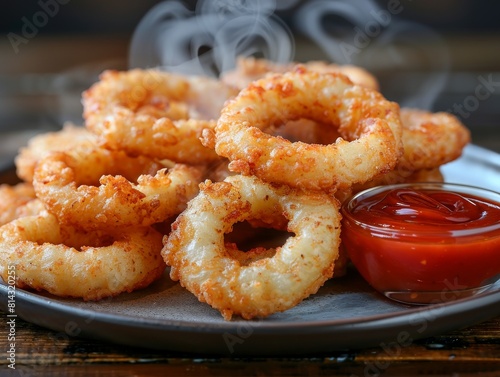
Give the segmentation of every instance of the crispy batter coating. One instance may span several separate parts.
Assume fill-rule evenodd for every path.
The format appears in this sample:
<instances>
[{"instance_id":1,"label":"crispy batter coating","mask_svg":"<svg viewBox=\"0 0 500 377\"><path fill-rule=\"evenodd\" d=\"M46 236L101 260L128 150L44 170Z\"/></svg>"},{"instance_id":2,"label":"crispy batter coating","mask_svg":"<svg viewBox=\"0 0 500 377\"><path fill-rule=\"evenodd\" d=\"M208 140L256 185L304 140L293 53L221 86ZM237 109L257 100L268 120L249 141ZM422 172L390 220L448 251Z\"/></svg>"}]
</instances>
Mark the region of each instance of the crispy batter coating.
<instances>
[{"instance_id":1,"label":"crispy batter coating","mask_svg":"<svg viewBox=\"0 0 500 377\"><path fill-rule=\"evenodd\" d=\"M162 235L150 227L123 228L103 231L82 232L66 227L61 227L55 216L45 211L37 216L23 217L0 227L0 276L7 282L8 266L15 266L16 287L46 291L57 296L82 298L86 300L96 300L126 292L130 292L147 286L161 276L165 268L160 252L162 244Z\"/></svg>"},{"instance_id":2,"label":"crispy batter coating","mask_svg":"<svg viewBox=\"0 0 500 377\"><path fill-rule=\"evenodd\" d=\"M179 213L185 208L186 204L198 191L198 185L202 178L202 170L178 163L171 169L166 168L155 160L143 157L130 157L120 151L112 151L98 147L90 148L82 147L63 152L53 152L40 160L35 171L33 184L37 195L45 204L48 210L56 215L61 222L84 230L125 226L144 226L163 221Z\"/></svg>"},{"instance_id":3,"label":"crispy batter coating","mask_svg":"<svg viewBox=\"0 0 500 377\"><path fill-rule=\"evenodd\" d=\"M227 321L235 314L247 319L266 316L291 308L316 291L332 276L335 262L339 255L340 223L339 204L334 198L324 193L304 193L286 186L276 187L260 181L257 177L229 176L225 181L214 183L207 181L202 185L199 195L189 202L188 208L174 222L170 235L165 239L162 254L167 264L171 266L171 278L177 280L200 300L219 310ZM247 252L237 250L234 244L224 245L224 235L232 230L235 223L250 219L269 221L277 215L283 215L288 221L287 231L294 234L283 245L272 250L257 247Z\"/></svg>"},{"instance_id":4,"label":"crispy batter coating","mask_svg":"<svg viewBox=\"0 0 500 377\"><path fill-rule=\"evenodd\" d=\"M104 146L111 149L123 150L132 155L142 155L184 163L201 164L218 158L214 151L203 146L199 139L204 128L213 128L217 117L225 101L236 94L236 90L227 86L216 80L198 77L192 78L156 70L145 70L135 69L125 72L107 71L102 74L100 81L83 93L84 116L87 128L101 137Z\"/></svg>"},{"instance_id":5,"label":"crispy batter coating","mask_svg":"<svg viewBox=\"0 0 500 377\"><path fill-rule=\"evenodd\" d=\"M415 171L401 170L396 169L387 173L382 174L363 184L354 185L349 189L336 192L335 197L342 203L350 197L355 194L362 191L376 186L402 183L421 182L443 182L444 178L439 167L431 169L423 169Z\"/></svg>"},{"instance_id":6,"label":"crispy batter coating","mask_svg":"<svg viewBox=\"0 0 500 377\"><path fill-rule=\"evenodd\" d=\"M37 214L44 209L43 203L37 200L33 187L30 183L26 183L22 182L15 185L1 184L0 187L0 226L10 222L18 218Z\"/></svg>"},{"instance_id":7,"label":"crispy batter coating","mask_svg":"<svg viewBox=\"0 0 500 377\"><path fill-rule=\"evenodd\" d=\"M26 146L21 147L14 161L15 163L17 176L26 182L31 183L33 179L34 170L37 162L47 154L53 151L62 151L73 148L80 145L95 146L97 142L97 138L84 127L75 125L71 123L65 123L62 129L58 131L42 133L31 138Z\"/></svg>"},{"instance_id":8,"label":"crispy batter coating","mask_svg":"<svg viewBox=\"0 0 500 377\"><path fill-rule=\"evenodd\" d=\"M226 321L237 315L245 319L263 317L292 308L321 287L327 279L344 275L350 259L341 244L339 205L348 197L369 187L404 182L444 180L438 167L459 157L471 133L453 115L401 108L380 95L376 78L361 67L336 65L320 61L284 64L249 57L239 59L235 70L223 73L220 80L186 76L151 69L103 72L99 81L83 93L85 128L67 123L62 130L38 135L20 150L15 160L18 177L26 182L14 186L0 185L0 278L7 279L9 266L15 266L17 287L46 291L59 296L96 300L145 287L161 277L167 263L171 275L199 299L219 311Z\"/></svg>"},{"instance_id":9,"label":"crispy batter coating","mask_svg":"<svg viewBox=\"0 0 500 377\"><path fill-rule=\"evenodd\" d=\"M334 191L349 188L352 184L366 182L379 174L391 170L396 165L403 149L398 105L385 99L380 93L352 84L347 77L336 73L324 74L309 71L299 66L295 71L271 76L253 83L225 106L219 119L214 133L207 130L202 134L205 145L214 147L218 154L231 160L229 170L246 175L255 175L265 181L284 184L305 189ZM342 136L335 143L323 145L294 142L267 133L266 128L302 118L311 119L335 130Z\"/></svg>"},{"instance_id":10,"label":"crispy batter coating","mask_svg":"<svg viewBox=\"0 0 500 377\"><path fill-rule=\"evenodd\" d=\"M336 197L342 202L347 198L358 192L375 186L409 182L440 182L444 180L439 168L443 165L456 159L462 154L463 149L470 141L470 132L454 115L443 112L433 113L417 109L401 108L400 113L402 124L402 137L404 148L404 152L394 169L386 173L382 173L365 183L353 185L350 189L337 192Z\"/></svg>"},{"instance_id":11,"label":"crispy batter coating","mask_svg":"<svg viewBox=\"0 0 500 377\"><path fill-rule=\"evenodd\" d=\"M398 165L398 169L413 171L424 169L432 169L454 160L460 156L464 147L470 142L470 131L462 124L458 118L451 114L444 112L431 113L427 111L415 109L402 108L400 114L403 127L403 135L404 153Z\"/></svg>"},{"instance_id":12,"label":"crispy batter coating","mask_svg":"<svg viewBox=\"0 0 500 377\"><path fill-rule=\"evenodd\" d=\"M298 63L294 62L286 64L280 64L264 59L260 59L253 57L238 57L236 67L232 70L225 72L221 75L221 80L240 89L244 89L252 82L260 79L271 73L284 73L288 71L292 71ZM322 61L311 61L302 63L307 69L321 73L340 73L345 75L354 83L375 90L379 90L379 84L376 78L370 73L361 67L350 65L339 65Z\"/></svg>"}]
</instances>

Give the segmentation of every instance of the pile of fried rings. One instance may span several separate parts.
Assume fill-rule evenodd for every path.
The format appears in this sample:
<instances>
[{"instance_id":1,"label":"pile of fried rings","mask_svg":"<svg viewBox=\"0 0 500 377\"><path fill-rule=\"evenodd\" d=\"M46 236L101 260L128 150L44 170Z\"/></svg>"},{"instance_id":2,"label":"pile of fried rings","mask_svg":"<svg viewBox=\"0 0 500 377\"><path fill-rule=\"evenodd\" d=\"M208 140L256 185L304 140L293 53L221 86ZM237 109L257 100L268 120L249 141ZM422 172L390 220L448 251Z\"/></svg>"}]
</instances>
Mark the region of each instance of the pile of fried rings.
<instances>
[{"instance_id":1,"label":"pile of fried rings","mask_svg":"<svg viewBox=\"0 0 500 377\"><path fill-rule=\"evenodd\" d=\"M60 296L96 300L143 288L164 277L167 266L171 277L197 297L219 311L227 321L235 315L245 319L260 318L292 308L321 287L330 278L344 275L347 259L341 245L341 203L356 192L372 186L402 182L443 180L439 167L459 157L470 138L469 131L451 114L400 108L398 104L387 100L379 91L376 78L364 69L321 62L278 64L261 59L241 58L235 69L217 79L186 76L152 69L104 72L98 81L83 93L84 126L67 124L59 131L36 135L20 150L15 162L20 184L0 186L0 274L5 282L10 270L15 269L16 286ZM244 249L243 242L259 237L258 229L273 229L285 236L279 245L267 246L263 243Z\"/></svg>"}]
</instances>

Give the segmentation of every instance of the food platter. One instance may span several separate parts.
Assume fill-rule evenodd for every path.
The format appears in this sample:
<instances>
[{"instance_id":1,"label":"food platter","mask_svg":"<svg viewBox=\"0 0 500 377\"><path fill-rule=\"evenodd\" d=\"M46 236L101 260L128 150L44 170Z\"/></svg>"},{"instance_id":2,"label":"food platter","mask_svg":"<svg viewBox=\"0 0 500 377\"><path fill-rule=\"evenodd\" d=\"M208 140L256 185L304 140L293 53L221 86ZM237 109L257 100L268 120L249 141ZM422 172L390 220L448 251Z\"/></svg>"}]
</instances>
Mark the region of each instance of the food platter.
<instances>
[{"instance_id":1,"label":"food platter","mask_svg":"<svg viewBox=\"0 0 500 377\"><path fill-rule=\"evenodd\" d=\"M475 324L500 315L500 284L496 284L489 291L464 299L426 306L411 306L390 301L370 288L355 270L349 270L345 277L330 280L317 293L286 312L273 315L265 319L248 321L237 319L225 322L219 313L203 303L199 303L195 297L168 278L167 272L164 278L144 290L96 302L85 302L17 289L15 297L15 314L26 321L51 329L68 337L83 337L97 339L113 343L201 355L252 356L303 355L368 347L404 347L419 339ZM442 170L446 181L473 185L498 191L500 187L500 154L470 144L459 160L444 166ZM8 311L8 287L3 281L0 285L0 309Z\"/></svg>"}]
</instances>

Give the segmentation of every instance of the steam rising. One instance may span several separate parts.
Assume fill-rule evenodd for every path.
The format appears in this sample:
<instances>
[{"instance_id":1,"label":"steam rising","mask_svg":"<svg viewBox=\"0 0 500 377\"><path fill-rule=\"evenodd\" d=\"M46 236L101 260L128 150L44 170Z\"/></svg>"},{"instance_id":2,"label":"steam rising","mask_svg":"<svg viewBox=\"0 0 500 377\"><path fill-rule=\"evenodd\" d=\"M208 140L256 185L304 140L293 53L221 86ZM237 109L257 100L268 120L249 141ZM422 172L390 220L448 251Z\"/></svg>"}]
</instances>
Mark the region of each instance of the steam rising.
<instances>
[{"instance_id":1,"label":"steam rising","mask_svg":"<svg viewBox=\"0 0 500 377\"><path fill-rule=\"evenodd\" d=\"M338 64L359 64L351 60L350 52L347 51L349 42L353 43L352 36L336 35L329 33L326 29L323 20L329 15L339 16L353 24L353 27L359 27L365 25L373 18L369 13L370 9L374 9L378 6L371 0L352 1L337 1L312 1L307 3L295 13L295 23L299 29L321 47L324 52L329 56L331 60ZM353 46L357 49L359 47Z\"/></svg>"},{"instance_id":2,"label":"steam rising","mask_svg":"<svg viewBox=\"0 0 500 377\"><path fill-rule=\"evenodd\" d=\"M386 30L376 42L375 47L367 53L366 59L376 59L372 55L376 54L390 57L385 69L390 71L394 71L408 65L413 65L412 70L421 71L412 75L412 80L407 74L403 80L406 87L405 96L399 100L400 106L431 110L436 99L440 94L445 86L449 77L450 63L449 53L446 44L442 38L430 28L413 22L398 22L391 28ZM385 88L395 91L404 84L400 75L389 75L385 81ZM394 45L405 46L398 49Z\"/></svg>"},{"instance_id":3,"label":"steam rising","mask_svg":"<svg viewBox=\"0 0 500 377\"><path fill-rule=\"evenodd\" d=\"M234 67L238 56L252 56L261 57L279 63L287 63L294 60L295 40L288 26L276 15L275 11L294 8L294 27L302 34L308 38L335 63L357 65L374 72L379 71L392 72L383 79L383 87L402 94L398 100L402 106L430 109L447 81L449 66L449 57L446 45L440 36L425 26L399 19L398 14L404 11L404 2L394 6L394 2L387 2L387 8L383 8L373 0L344 1L340 0L314 0L301 3L297 0L199 0L194 10L189 9L179 0L171 0L156 5L140 22L132 38L129 60L130 67L160 67L165 70L187 74L217 77L222 73ZM409 70L413 72L421 71L406 90L401 90L401 78L396 72ZM343 20L341 28L337 28L333 20Z\"/></svg>"},{"instance_id":4,"label":"steam rising","mask_svg":"<svg viewBox=\"0 0 500 377\"><path fill-rule=\"evenodd\" d=\"M130 52L130 67L148 67L159 66L168 71L197 75L217 76L222 72L234 67L237 56L258 56L281 63L292 61L294 54L294 39L287 25L273 14L277 4L272 1L263 0L253 1L208 1L198 1L195 11L190 11L179 1L168 1L157 5L145 16L136 29L132 40Z\"/></svg>"},{"instance_id":5,"label":"steam rising","mask_svg":"<svg viewBox=\"0 0 500 377\"><path fill-rule=\"evenodd\" d=\"M360 66L372 71L380 69L389 72L396 72L402 68L409 68L413 71L423 71L414 82L409 83L411 87L404 91L404 97L399 99L400 106L430 109L447 81L449 69L449 54L443 39L431 29L423 25L398 19L398 14L404 11L402 3L395 7L384 9L372 0L344 1L334 0L330 1L317 0L308 2L295 13L296 24L302 32L317 43L333 62L340 64L351 64ZM328 31L323 22L327 16L334 16L344 19L353 25L347 29L351 32L334 34ZM396 88L404 84L399 75L388 75L384 83L385 88Z\"/></svg>"}]
</instances>

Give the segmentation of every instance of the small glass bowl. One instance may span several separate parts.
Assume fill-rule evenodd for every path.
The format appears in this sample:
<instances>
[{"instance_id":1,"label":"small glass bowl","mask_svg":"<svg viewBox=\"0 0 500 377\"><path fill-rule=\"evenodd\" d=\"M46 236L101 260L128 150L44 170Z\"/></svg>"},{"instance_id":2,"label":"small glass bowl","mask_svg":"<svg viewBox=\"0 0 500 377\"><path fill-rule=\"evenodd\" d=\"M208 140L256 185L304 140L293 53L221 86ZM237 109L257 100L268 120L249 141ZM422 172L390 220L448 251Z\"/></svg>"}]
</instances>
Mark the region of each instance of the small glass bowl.
<instances>
[{"instance_id":1,"label":"small glass bowl","mask_svg":"<svg viewBox=\"0 0 500 377\"><path fill-rule=\"evenodd\" d=\"M491 224L478 226L434 225L432 219L420 224L417 218L399 227L393 220L399 216L388 217L386 223L378 217L372 221L364 221L356 210L362 204L398 189L414 190L420 193L432 192L453 193L485 199L497 206L494 214L500 205L500 194L489 190L463 185L447 183L410 183L375 187L358 193L342 205L342 241L354 266L366 281L375 289L389 298L400 302L414 304L430 304L450 301L474 295L485 291L500 283L500 221L498 217Z\"/></svg>"}]
</instances>

